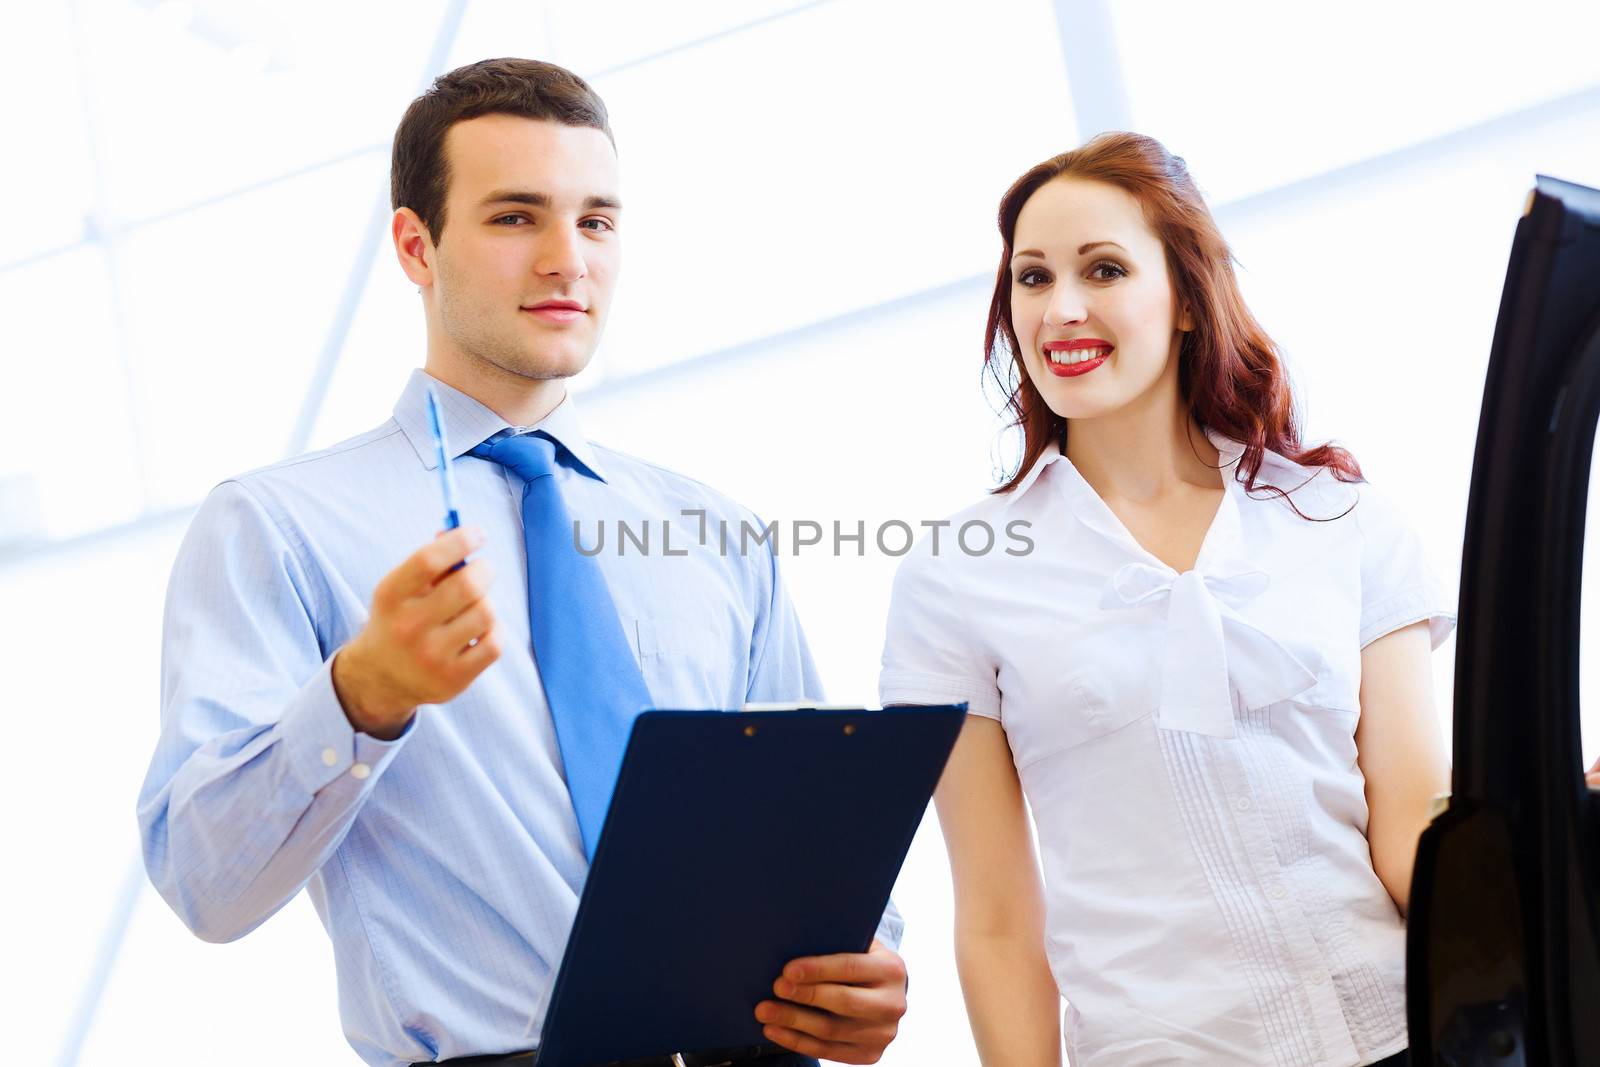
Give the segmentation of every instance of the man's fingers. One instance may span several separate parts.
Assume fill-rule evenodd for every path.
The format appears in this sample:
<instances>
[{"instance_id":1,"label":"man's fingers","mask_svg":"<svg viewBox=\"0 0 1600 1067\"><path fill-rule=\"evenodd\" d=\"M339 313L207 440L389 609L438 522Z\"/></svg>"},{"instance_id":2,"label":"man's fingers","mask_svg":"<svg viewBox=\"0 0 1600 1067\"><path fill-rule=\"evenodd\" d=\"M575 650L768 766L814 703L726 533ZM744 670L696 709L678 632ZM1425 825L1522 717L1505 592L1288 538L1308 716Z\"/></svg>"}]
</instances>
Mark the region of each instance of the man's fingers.
<instances>
[{"instance_id":1,"label":"man's fingers","mask_svg":"<svg viewBox=\"0 0 1600 1067\"><path fill-rule=\"evenodd\" d=\"M498 626L492 624L489 630L477 638L475 643L463 651L458 658L459 668L470 677L474 677L500 656L500 639Z\"/></svg>"},{"instance_id":2,"label":"man's fingers","mask_svg":"<svg viewBox=\"0 0 1600 1067\"><path fill-rule=\"evenodd\" d=\"M427 613L441 622L451 621L468 609L482 602L494 580L495 575L491 562L481 558L472 561L462 568L441 578L428 595Z\"/></svg>"},{"instance_id":3,"label":"man's fingers","mask_svg":"<svg viewBox=\"0 0 1600 1067\"><path fill-rule=\"evenodd\" d=\"M375 606L391 606L409 597L424 593L453 566L484 543L481 530L473 526L463 526L440 534L432 541L424 545L395 568L378 583L374 595Z\"/></svg>"},{"instance_id":4,"label":"man's fingers","mask_svg":"<svg viewBox=\"0 0 1600 1067\"><path fill-rule=\"evenodd\" d=\"M897 1031L897 1021L865 1020L844 1017L783 1001L763 1001L757 1008L755 1017L766 1025L791 1031L836 1046L855 1046L859 1049L874 1046L881 1048L889 1043ZM840 1058L830 1053L825 1058Z\"/></svg>"},{"instance_id":5,"label":"man's fingers","mask_svg":"<svg viewBox=\"0 0 1600 1067\"><path fill-rule=\"evenodd\" d=\"M442 667L451 667L472 645L473 641L480 639L492 628L495 618L492 610L486 600L480 600L439 628L427 644L426 656Z\"/></svg>"},{"instance_id":6,"label":"man's fingers","mask_svg":"<svg viewBox=\"0 0 1600 1067\"><path fill-rule=\"evenodd\" d=\"M830 982L858 985L897 983L903 984L906 976L904 964L900 957L875 942L872 951L865 953L848 953L801 958L788 962L783 971L783 977L797 983L817 983Z\"/></svg>"},{"instance_id":7,"label":"man's fingers","mask_svg":"<svg viewBox=\"0 0 1600 1067\"><path fill-rule=\"evenodd\" d=\"M774 983L774 993L783 1000L815 1008L850 1019L878 1022L898 1021L904 1013L904 999L897 989L887 991L883 988L825 983L816 984L796 983L781 978Z\"/></svg>"},{"instance_id":8,"label":"man's fingers","mask_svg":"<svg viewBox=\"0 0 1600 1067\"><path fill-rule=\"evenodd\" d=\"M826 1040L817 1037L807 1032L773 1024L763 1026L763 1035L768 1041L804 1055L833 1062L851 1064L870 1064L878 1062L885 1047L894 1035L881 1036L867 1044Z\"/></svg>"},{"instance_id":9,"label":"man's fingers","mask_svg":"<svg viewBox=\"0 0 1600 1067\"><path fill-rule=\"evenodd\" d=\"M875 1063L894 1036L905 1011L905 964L897 954L875 941L868 952L803 958L791 961L772 987L780 1000L766 1000L756 1007L756 1018L764 1023L767 1039L806 1055L847 1063Z\"/></svg>"}]
</instances>

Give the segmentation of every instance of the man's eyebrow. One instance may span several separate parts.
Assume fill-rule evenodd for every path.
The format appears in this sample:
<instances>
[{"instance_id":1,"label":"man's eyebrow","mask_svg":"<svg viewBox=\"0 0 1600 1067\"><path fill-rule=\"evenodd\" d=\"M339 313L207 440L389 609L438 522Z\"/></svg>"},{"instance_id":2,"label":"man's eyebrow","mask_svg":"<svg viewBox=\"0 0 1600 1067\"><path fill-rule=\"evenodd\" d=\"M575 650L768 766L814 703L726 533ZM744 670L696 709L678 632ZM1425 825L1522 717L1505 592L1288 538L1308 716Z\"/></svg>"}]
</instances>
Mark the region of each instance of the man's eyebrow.
<instances>
[{"instance_id":1,"label":"man's eyebrow","mask_svg":"<svg viewBox=\"0 0 1600 1067\"><path fill-rule=\"evenodd\" d=\"M1108 245L1126 252L1124 247L1112 241L1098 241L1084 244L1077 249L1077 254L1082 255L1095 248ZM1029 258L1044 258L1043 252L1035 249L1027 249L1014 254L1012 259Z\"/></svg>"},{"instance_id":2,"label":"man's eyebrow","mask_svg":"<svg viewBox=\"0 0 1600 1067\"><path fill-rule=\"evenodd\" d=\"M504 189L491 192L480 202L484 205L507 203L516 203L544 209L551 208L552 198L546 193L512 189ZM601 209L621 210L622 205L619 199L605 196L590 196L583 201L584 210Z\"/></svg>"}]
</instances>

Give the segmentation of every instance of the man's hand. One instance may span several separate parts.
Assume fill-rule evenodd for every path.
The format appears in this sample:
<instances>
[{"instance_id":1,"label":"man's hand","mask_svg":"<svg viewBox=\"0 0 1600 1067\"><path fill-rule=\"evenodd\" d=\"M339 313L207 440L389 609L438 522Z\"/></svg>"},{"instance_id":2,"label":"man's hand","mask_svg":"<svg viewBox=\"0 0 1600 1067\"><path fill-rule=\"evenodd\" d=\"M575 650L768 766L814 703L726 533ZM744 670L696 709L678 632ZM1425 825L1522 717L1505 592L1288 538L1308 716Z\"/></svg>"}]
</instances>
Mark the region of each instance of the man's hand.
<instances>
[{"instance_id":1,"label":"man's hand","mask_svg":"<svg viewBox=\"0 0 1600 1067\"><path fill-rule=\"evenodd\" d=\"M375 587L370 617L361 631L337 652L332 667L333 687L354 729L382 739L394 739L406 728L419 704L444 702L459 694L499 656L498 630L486 593L494 575L488 561L476 560L452 572L484 540L477 528L463 527L442 533L383 577Z\"/></svg>"},{"instance_id":2,"label":"man's hand","mask_svg":"<svg viewBox=\"0 0 1600 1067\"><path fill-rule=\"evenodd\" d=\"M874 939L870 952L803 958L789 962L773 987L780 1000L763 1001L754 1010L768 1040L802 1054L850 1064L875 1064L894 1037L906 1009L906 967L898 955Z\"/></svg>"},{"instance_id":3,"label":"man's hand","mask_svg":"<svg viewBox=\"0 0 1600 1067\"><path fill-rule=\"evenodd\" d=\"M1586 775L1586 781L1589 788L1596 789L1600 789L1600 759L1597 759L1595 763L1589 770Z\"/></svg>"}]
</instances>

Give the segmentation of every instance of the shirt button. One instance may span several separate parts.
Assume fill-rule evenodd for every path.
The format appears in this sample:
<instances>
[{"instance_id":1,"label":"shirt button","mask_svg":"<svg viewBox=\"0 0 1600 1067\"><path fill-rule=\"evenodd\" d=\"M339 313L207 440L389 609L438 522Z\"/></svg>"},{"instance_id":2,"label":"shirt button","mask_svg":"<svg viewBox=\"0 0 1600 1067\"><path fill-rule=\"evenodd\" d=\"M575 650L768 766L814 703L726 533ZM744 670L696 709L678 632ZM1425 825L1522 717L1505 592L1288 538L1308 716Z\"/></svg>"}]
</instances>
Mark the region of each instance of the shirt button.
<instances>
[{"instance_id":1,"label":"shirt button","mask_svg":"<svg viewBox=\"0 0 1600 1067\"><path fill-rule=\"evenodd\" d=\"M325 766L332 767L338 762L338 754L333 748L329 747L324 749L321 755L322 761Z\"/></svg>"},{"instance_id":2,"label":"shirt button","mask_svg":"<svg viewBox=\"0 0 1600 1067\"><path fill-rule=\"evenodd\" d=\"M1243 812L1250 810L1252 806L1252 802L1250 798L1246 796L1240 796L1235 801L1235 806L1238 811Z\"/></svg>"},{"instance_id":3,"label":"shirt button","mask_svg":"<svg viewBox=\"0 0 1600 1067\"><path fill-rule=\"evenodd\" d=\"M371 773L371 767L365 763L357 762L352 766L351 771L352 776L359 780L363 780L369 777Z\"/></svg>"},{"instance_id":4,"label":"shirt button","mask_svg":"<svg viewBox=\"0 0 1600 1067\"><path fill-rule=\"evenodd\" d=\"M1280 885L1274 885L1268 889L1268 895L1272 900L1281 901L1287 896L1287 891Z\"/></svg>"}]
</instances>

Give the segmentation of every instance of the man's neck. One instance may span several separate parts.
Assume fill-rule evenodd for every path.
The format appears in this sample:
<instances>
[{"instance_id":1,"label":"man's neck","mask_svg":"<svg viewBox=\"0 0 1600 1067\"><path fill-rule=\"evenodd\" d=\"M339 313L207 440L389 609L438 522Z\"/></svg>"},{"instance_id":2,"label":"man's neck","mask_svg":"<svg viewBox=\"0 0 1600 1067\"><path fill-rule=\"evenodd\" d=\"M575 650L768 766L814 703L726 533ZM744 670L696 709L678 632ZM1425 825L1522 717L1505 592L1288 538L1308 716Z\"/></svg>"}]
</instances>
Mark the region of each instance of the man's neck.
<instances>
[{"instance_id":1,"label":"man's neck","mask_svg":"<svg viewBox=\"0 0 1600 1067\"><path fill-rule=\"evenodd\" d=\"M481 403L512 426L523 427L535 425L547 417L566 397L565 379L532 379L511 373L482 361L477 361L473 369L464 369L457 361L440 359L430 354L423 368L430 376Z\"/></svg>"}]
</instances>

